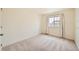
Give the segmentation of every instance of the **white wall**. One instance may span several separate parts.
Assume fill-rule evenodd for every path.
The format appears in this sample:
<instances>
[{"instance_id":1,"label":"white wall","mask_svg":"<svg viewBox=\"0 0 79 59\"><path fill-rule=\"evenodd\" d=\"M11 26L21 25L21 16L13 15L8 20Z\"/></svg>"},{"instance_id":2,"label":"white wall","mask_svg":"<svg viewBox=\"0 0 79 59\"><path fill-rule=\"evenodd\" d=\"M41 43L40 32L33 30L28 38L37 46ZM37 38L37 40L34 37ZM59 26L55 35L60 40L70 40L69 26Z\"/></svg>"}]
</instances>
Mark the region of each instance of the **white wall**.
<instances>
[{"instance_id":1,"label":"white wall","mask_svg":"<svg viewBox=\"0 0 79 59\"><path fill-rule=\"evenodd\" d=\"M1 25L1 8L0 10L0 27ZM0 37L0 51L1 49L1 35ZM0 35L1 33L1 27L0 29Z\"/></svg>"},{"instance_id":2,"label":"white wall","mask_svg":"<svg viewBox=\"0 0 79 59\"><path fill-rule=\"evenodd\" d=\"M56 12L51 13L43 14L41 22L42 26L41 24L41 31L42 33L46 33L46 28L47 30L46 25L46 23L48 18L46 17L50 17L52 15L60 14L64 14L64 15L63 19L64 17L63 22L63 37L69 39L74 40L75 38L75 9L71 8L63 10L60 11L60 10ZM55 31L53 33L56 33L57 31L57 29L52 29ZM58 34L57 36L59 36ZM53 34L53 35L54 35L55 34Z\"/></svg>"},{"instance_id":3,"label":"white wall","mask_svg":"<svg viewBox=\"0 0 79 59\"><path fill-rule=\"evenodd\" d=\"M3 12L3 25L4 29L3 27L4 36L2 40L3 44L3 46L9 45L22 40L27 39L34 36L39 34L40 32L40 16L38 15L39 14L31 10L27 9L16 9L12 8L14 9L4 9Z\"/></svg>"},{"instance_id":4,"label":"white wall","mask_svg":"<svg viewBox=\"0 0 79 59\"><path fill-rule=\"evenodd\" d=\"M78 48L79 48L79 8L77 9L76 10L76 37L75 41Z\"/></svg>"}]
</instances>

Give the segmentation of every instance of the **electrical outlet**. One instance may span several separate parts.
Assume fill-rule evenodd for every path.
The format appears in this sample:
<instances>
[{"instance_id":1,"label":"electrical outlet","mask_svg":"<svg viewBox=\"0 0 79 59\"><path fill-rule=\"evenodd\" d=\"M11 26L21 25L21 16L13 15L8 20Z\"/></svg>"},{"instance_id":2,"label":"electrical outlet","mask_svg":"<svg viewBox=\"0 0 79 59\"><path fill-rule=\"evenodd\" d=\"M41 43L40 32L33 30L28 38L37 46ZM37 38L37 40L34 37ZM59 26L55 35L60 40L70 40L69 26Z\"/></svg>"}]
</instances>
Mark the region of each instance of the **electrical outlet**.
<instances>
[{"instance_id":1,"label":"electrical outlet","mask_svg":"<svg viewBox=\"0 0 79 59\"><path fill-rule=\"evenodd\" d=\"M3 36L3 34L0 34L0 36Z\"/></svg>"}]
</instances>

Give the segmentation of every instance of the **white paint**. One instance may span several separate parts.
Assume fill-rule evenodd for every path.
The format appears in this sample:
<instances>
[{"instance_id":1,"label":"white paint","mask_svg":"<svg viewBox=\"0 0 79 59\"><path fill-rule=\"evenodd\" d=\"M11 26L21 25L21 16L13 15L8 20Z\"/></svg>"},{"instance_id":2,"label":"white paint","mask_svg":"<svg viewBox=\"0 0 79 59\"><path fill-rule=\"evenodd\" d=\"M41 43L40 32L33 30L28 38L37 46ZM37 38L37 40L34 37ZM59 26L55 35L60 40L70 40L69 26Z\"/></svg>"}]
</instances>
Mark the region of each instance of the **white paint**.
<instances>
[{"instance_id":1,"label":"white paint","mask_svg":"<svg viewBox=\"0 0 79 59\"><path fill-rule=\"evenodd\" d=\"M42 23L41 27L41 31L42 33L46 33L46 31L52 35L59 36L60 36L60 32L62 31L58 31L58 28L54 28L50 29L52 28L48 29L47 28L47 20L48 18L46 17L51 17L53 15L60 14L60 16L63 12L64 16L61 17L64 18L63 21L63 37L69 39L74 40L75 38L75 34L74 36L75 32L75 9L68 8L70 9L67 9L60 11L52 13L42 15L41 25Z\"/></svg>"},{"instance_id":2,"label":"white paint","mask_svg":"<svg viewBox=\"0 0 79 59\"><path fill-rule=\"evenodd\" d=\"M55 12L60 11L68 8L42 8L41 10L41 14L45 14Z\"/></svg>"},{"instance_id":3,"label":"white paint","mask_svg":"<svg viewBox=\"0 0 79 59\"><path fill-rule=\"evenodd\" d=\"M76 11L76 37L75 41L78 48L79 48L79 8L77 8Z\"/></svg>"},{"instance_id":4,"label":"white paint","mask_svg":"<svg viewBox=\"0 0 79 59\"><path fill-rule=\"evenodd\" d=\"M39 34L40 32L40 16L36 13L32 11L25 9L4 9L3 12L3 23L4 29L3 27L4 36L2 40L3 42L3 46L9 45L22 40L35 36Z\"/></svg>"},{"instance_id":5,"label":"white paint","mask_svg":"<svg viewBox=\"0 0 79 59\"><path fill-rule=\"evenodd\" d=\"M13 8L14 9L10 8L8 9L3 9L3 15L2 16L3 20L2 18L3 24L2 22L3 27L3 31L4 35L2 40L3 44L3 46L9 45L22 40L27 39L34 36L38 35L40 32L40 14L44 13L53 12L57 10L61 10L61 8L59 9L55 8L57 9L50 8L52 9L48 8L50 9L45 8L41 9L43 8L36 8L38 9L34 8L27 8L25 9L21 8L23 9L19 8L21 9L17 8L19 9L15 8L17 9Z\"/></svg>"},{"instance_id":6,"label":"white paint","mask_svg":"<svg viewBox=\"0 0 79 59\"><path fill-rule=\"evenodd\" d=\"M39 14L45 14L54 12L59 11L66 9L68 8L27 8L27 10L32 11Z\"/></svg>"},{"instance_id":7,"label":"white paint","mask_svg":"<svg viewBox=\"0 0 79 59\"><path fill-rule=\"evenodd\" d=\"M1 25L1 8L0 10L0 27ZM1 35L0 37L0 51L1 49ZM1 27L0 29L0 35L1 33Z\"/></svg>"}]
</instances>

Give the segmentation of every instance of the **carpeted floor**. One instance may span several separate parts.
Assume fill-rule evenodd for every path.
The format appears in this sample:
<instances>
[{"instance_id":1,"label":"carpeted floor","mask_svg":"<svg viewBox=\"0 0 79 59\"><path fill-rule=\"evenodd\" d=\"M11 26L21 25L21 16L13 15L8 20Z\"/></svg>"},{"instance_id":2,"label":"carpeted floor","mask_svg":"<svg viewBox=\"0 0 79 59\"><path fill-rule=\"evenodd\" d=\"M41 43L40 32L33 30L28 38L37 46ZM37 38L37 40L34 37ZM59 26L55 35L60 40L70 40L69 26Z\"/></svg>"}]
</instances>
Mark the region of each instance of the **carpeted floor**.
<instances>
[{"instance_id":1,"label":"carpeted floor","mask_svg":"<svg viewBox=\"0 0 79 59\"><path fill-rule=\"evenodd\" d=\"M30 39L22 40L24 41L18 42L13 44L2 48L3 51L78 51L78 50L74 42L74 41L69 40L65 39L58 38L47 35L39 35Z\"/></svg>"}]
</instances>

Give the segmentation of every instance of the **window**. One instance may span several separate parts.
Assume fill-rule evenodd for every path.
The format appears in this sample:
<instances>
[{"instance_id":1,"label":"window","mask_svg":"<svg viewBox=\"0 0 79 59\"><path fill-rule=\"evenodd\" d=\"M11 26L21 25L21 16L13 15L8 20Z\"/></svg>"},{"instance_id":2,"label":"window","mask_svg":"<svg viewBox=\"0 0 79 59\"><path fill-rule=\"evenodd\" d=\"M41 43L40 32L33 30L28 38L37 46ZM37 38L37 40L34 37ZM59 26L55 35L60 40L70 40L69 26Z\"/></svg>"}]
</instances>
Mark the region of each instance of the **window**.
<instances>
[{"instance_id":1,"label":"window","mask_svg":"<svg viewBox=\"0 0 79 59\"><path fill-rule=\"evenodd\" d=\"M48 26L51 27L59 27L60 23L60 17L58 16L52 16L54 17L50 17L48 20Z\"/></svg>"}]
</instances>

